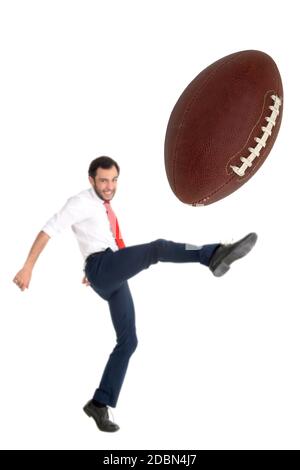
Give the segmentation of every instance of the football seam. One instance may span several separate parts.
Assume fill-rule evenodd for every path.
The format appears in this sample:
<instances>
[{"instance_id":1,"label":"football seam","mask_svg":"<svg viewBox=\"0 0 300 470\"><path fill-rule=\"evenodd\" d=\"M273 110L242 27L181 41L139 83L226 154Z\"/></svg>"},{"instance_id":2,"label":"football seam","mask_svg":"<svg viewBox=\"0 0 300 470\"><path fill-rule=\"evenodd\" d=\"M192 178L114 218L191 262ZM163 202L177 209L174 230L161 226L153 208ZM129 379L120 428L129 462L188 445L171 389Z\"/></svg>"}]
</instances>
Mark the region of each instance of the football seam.
<instances>
[{"instance_id":1,"label":"football seam","mask_svg":"<svg viewBox=\"0 0 300 470\"><path fill-rule=\"evenodd\" d=\"M233 174L220 186L213 191L198 200L188 204L192 206L201 205L201 206L205 205L206 200L208 200L215 195L220 191L227 185L232 182L232 180L236 179L236 181L242 185L261 167L265 160L268 155L267 155L262 159L257 160L257 164L252 167L245 176L241 178L237 178L235 174ZM278 125L275 132L270 136L269 145L270 152L274 144L278 134L281 123L282 116L282 112L281 110L280 119ZM247 141L248 142L249 138Z\"/></svg>"},{"instance_id":2,"label":"football seam","mask_svg":"<svg viewBox=\"0 0 300 470\"><path fill-rule=\"evenodd\" d=\"M271 116L265 116L263 120L269 123L265 126L261 126L260 130L263 134L259 136L251 137L251 142L255 141L256 143L255 147L253 146L247 148L248 152L248 157L242 156L239 158L240 162L239 163L240 166L230 165L231 169L239 176L242 178L246 175L246 172L249 173L249 169L253 165L257 165L259 160L264 159L268 156L269 152L269 146L270 138L276 129L277 131L278 126L281 102L280 98L276 94L272 94L271 98L274 100L274 104L267 107L272 110Z\"/></svg>"},{"instance_id":3,"label":"football seam","mask_svg":"<svg viewBox=\"0 0 300 470\"><path fill-rule=\"evenodd\" d=\"M258 125L261 131L264 125L259 126L260 122L262 125L266 117L266 111L269 107L268 104L268 100L271 94L276 94L276 92L273 88L272 90L268 90L265 94L263 103L262 110L259 117L249 133L248 137L245 143L241 149L228 159L226 166L226 172L231 175L233 173L228 169L233 167L232 162L236 160L238 155L241 154L239 158L237 164L241 164L241 157L245 158L243 154L246 154L247 150L249 151L249 145L253 144L257 136L253 134ZM235 171L235 173L241 178L247 177L247 175L252 172L253 168L258 165L259 161L267 157L269 153L270 144L272 140L272 136L277 130L280 126L280 117L281 113L281 109L276 118L275 124L273 127L272 132L267 139L265 147L261 150L261 154L258 158L253 160L251 166L247 168L247 172L242 175L238 175Z\"/></svg>"}]
</instances>

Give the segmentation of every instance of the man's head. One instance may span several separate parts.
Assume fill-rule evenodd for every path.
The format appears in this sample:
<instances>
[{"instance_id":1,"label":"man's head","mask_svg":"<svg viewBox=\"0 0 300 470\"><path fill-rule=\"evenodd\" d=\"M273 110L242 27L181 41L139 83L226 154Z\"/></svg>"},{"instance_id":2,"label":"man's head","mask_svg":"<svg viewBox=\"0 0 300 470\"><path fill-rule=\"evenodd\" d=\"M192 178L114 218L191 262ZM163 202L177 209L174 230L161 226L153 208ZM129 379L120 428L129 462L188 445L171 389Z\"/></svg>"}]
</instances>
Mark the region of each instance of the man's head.
<instances>
[{"instance_id":1,"label":"man's head","mask_svg":"<svg viewBox=\"0 0 300 470\"><path fill-rule=\"evenodd\" d=\"M101 156L92 161L89 167L88 173L89 175L89 180L94 189L97 194L101 199L109 201L113 198L117 188L117 181L120 171L119 165L115 161L109 157L105 156Z\"/></svg>"}]
</instances>

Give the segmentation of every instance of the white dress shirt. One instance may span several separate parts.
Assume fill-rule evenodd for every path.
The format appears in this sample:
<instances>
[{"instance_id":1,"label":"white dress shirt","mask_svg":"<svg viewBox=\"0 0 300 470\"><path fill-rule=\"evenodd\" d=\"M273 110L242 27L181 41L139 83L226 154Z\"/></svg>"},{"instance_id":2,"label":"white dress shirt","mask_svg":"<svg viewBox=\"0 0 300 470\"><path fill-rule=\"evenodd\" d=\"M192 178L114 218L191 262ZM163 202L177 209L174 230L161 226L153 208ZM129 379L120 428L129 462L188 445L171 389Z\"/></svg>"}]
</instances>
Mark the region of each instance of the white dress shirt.
<instances>
[{"instance_id":1,"label":"white dress shirt","mask_svg":"<svg viewBox=\"0 0 300 470\"><path fill-rule=\"evenodd\" d=\"M69 198L63 207L54 216L50 218L41 230L48 234L50 237L59 234L69 227L71 227L77 239L80 250L85 260L89 254L100 251L104 251L108 247L115 251L119 250L112 232L103 200L98 196L93 187L89 188Z\"/></svg>"}]
</instances>

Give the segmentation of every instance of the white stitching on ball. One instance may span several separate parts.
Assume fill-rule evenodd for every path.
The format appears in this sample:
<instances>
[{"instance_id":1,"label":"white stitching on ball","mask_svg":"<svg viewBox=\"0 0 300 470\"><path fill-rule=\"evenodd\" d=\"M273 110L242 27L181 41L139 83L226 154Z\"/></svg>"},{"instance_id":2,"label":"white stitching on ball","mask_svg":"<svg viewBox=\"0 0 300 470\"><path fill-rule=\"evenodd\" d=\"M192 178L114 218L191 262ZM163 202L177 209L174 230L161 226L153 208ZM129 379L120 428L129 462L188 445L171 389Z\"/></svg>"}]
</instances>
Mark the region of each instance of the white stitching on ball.
<instances>
[{"instance_id":1,"label":"white stitching on ball","mask_svg":"<svg viewBox=\"0 0 300 470\"><path fill-rule=\"evenodd\" d=\"M237 175L241 177L245 175L245 171L251 166L254 159L260 156L261 148L266 147L266 143L269 137L272 133L272 129L276 123L276 119L279 114L279 108L281 105L281 99L277 95L273 95L270 97L274 100L274 105L268 107L272 112L271 116L264 118L268 123L266 127L264 126L261 127L263 134L260 138L256 137L254 140L258 143L255 148L249 147L248 149L250 154L247 158L243 157L239 157L243 164L240 167L231 165L230 166Z\"/></svg>"}]
</instances>

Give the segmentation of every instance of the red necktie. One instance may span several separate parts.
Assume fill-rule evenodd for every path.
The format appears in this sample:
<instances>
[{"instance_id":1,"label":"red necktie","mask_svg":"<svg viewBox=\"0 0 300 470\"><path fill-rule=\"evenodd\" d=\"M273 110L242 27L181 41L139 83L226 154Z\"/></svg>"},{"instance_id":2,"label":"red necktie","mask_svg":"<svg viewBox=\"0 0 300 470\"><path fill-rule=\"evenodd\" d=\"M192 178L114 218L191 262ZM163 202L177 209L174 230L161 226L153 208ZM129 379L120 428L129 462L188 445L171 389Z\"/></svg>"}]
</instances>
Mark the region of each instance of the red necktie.
<instances>
[{"instance_id":1,"label":"red necktie","mask_svg":"<svg viewBox=\"0 0 300 470\"><path fill-rule=\"evenodd\" d=\"M125 245L120 231L118 222L117 218L110 205L110 201L104 201L104 205L106 209L107 214L110 224L111 229L117 244L119 248L125 248Z\"/></svg>"}]
</instances>

